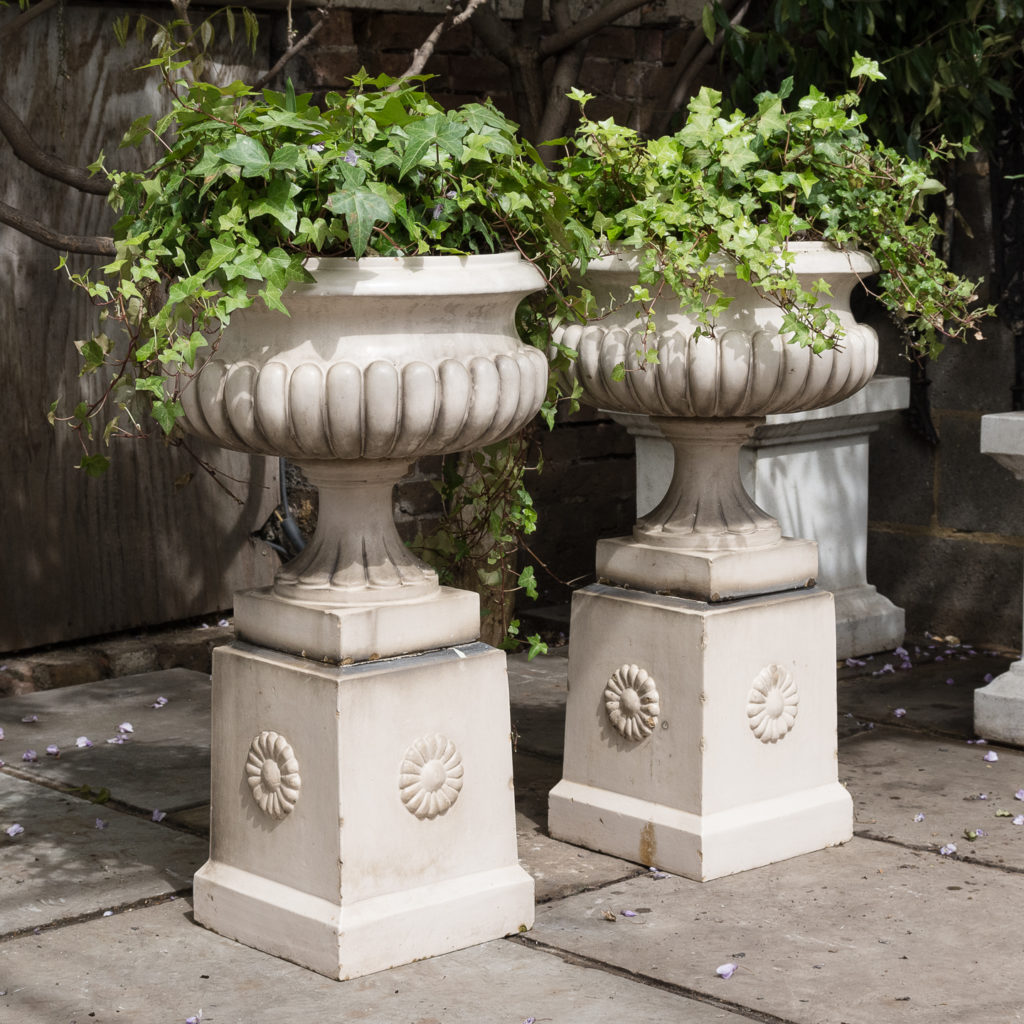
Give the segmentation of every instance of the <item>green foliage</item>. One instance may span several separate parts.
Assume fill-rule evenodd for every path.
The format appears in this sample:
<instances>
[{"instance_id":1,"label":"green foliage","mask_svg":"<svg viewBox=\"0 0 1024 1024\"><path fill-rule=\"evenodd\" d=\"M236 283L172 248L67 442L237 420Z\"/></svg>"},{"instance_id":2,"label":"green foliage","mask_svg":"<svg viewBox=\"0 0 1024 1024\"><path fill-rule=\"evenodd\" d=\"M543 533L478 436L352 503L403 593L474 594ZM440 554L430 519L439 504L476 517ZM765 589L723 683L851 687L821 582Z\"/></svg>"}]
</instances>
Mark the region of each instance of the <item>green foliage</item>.
<instances>
[{"instance_id":1,"label":"green foliage","mask_svg":"<svg viewBox=\"0 0 1024 1024\"><path fill-rule=\"evenodd\" d=\"M923 155L928 141L943 136L958 140L969 138L986 147L1000 124L1000 115L1019 91L1024 50L1024 0L934 0L926 4L907 4L878 0L837 3L833 0L771 0L759 6L758 16L734 27L715 2L718 23L725 29L723 72L731 87L731 100L743 108L765 87L777 87L787 76L794 76L797 91L805 92L813 85L830 92L846 88L846 72L859 52L871 57L886 79L863 92L862 108L873 136L916 157Z\"/></svg>"},{"instance_id":2,"label":"green foliage","mask_svg":"<svg viewBox=\"0 0 1024 1024\"><path fill-rule=\"evenodd\" d=\"M787 80L778 91L758 94L753 113L724 111L720 94L707 88L691 101L686 122L674 135L647 141L611 120L596 123L584 116L562 170L564 183L574 188L578 219L590 224L606 245L642 251L640 282L633 295L642 316L649 316L657 299L667 287L699 323L698 332L709 333L729 302L718 283L727 265L783 311L783 324L793 341L821 352L842 338L824 281L805 289L795 275L787 244L797 240L826 240L841 249L862 249L873 255L882 269L874 287L881 302L907 326L920 350L936 356L946 340L973 337L986 310L973 308L975 284L952 274L934 249L940 225L926 209L926 197L943 189L931 167L956 151L944 142L933 147L927 159L913 160L866 137L855 92L830 97L813 87L795 103L789 102L793 82ZM878 69L858 55L856 69L875 77ZM578 93L574 97L584 105L589 97Z\"/></svg>"}]
</instances>

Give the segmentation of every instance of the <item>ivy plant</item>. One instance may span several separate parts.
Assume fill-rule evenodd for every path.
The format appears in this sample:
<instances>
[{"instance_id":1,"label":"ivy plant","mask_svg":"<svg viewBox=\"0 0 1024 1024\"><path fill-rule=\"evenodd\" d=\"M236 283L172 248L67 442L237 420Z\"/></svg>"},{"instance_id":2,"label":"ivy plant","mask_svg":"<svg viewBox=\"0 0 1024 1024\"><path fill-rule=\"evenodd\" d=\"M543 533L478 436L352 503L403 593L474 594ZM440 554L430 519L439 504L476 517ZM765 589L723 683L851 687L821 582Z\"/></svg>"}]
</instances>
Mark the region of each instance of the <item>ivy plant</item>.
<instances>
[{"instance_id":1,"label":"ivy plant","mask_svg":"<svg viewBox=\"0 0 1024 1024\"><path fill-rule=\"evenodd\" d=\"M698 322L698 333L709 333L730 300L719 285L728 268L782 310L782 326L793 342L820 351L841 341L842 332L823 281L804 287L795 275L789 242L822 239L838 248L864 250L876 258L881 271L871 288L885 307L902 320L921 350L935 356L948 340L979 337L979 323L991 310L976 307L975 283L951 272L934 248L941 226L925 205L928 197L943 190L932 166L957 152L946 141L935 144L925 158L914 160L867 137L857 91L830 97L814 87L792 103L792 80L785 81L778 91L758 94L753 112L724 112L721 94L707 87L691 100L686 121L675 134L647 140L611 120L596 122L586 116L587 93L573 92L584 113L562 165L563 182L573 189L577 215L609 247L636 249L643 253L639 281L632 294L646 316L667 288ZM857 56L853 73L862 80L883 77L876 64Z\"/></svg>"}]
</instances>

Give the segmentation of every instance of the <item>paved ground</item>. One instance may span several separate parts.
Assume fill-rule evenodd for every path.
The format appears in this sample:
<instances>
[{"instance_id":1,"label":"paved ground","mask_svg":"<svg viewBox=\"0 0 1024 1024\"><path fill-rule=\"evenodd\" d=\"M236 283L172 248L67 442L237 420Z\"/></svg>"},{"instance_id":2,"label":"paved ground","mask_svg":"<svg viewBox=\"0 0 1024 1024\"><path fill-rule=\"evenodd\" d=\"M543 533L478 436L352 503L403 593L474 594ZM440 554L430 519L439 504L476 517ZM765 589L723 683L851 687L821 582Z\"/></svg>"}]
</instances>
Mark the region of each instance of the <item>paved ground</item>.
<instances>
[{"instance_id":1,"label":"paved ground","mask_svg":"<svg viewBox=\"0 0 1024 1024\"><path fill-rule=\"evenodd\" d=\"M546 793L559 777L566 662L558 653L542 661L511 660L520 857L537 881L538 919L532 932L340 985L196 927L190 916L190 877L205 859L209 757L209 679L194 670L153 671L0 700L0 893L0 1021L13 1024L182 1023L201 1014L205 1024L283 1024L364 1021L380 1024L621 1024L779 1021L815 1024L1024 1020L1022 900L1024 893L1024 800L1024 752L972 742L971 694L987 675L1002 672L1009 658L930 640L908 648L909 670L895 654L842 668L840 684L840 775L855 797L856 837L844 846L704 884L653 874L629 863L552 841L546 834ZM739 967L727 981L715 969L728 961Z\"/></svg>"}]
</instances>

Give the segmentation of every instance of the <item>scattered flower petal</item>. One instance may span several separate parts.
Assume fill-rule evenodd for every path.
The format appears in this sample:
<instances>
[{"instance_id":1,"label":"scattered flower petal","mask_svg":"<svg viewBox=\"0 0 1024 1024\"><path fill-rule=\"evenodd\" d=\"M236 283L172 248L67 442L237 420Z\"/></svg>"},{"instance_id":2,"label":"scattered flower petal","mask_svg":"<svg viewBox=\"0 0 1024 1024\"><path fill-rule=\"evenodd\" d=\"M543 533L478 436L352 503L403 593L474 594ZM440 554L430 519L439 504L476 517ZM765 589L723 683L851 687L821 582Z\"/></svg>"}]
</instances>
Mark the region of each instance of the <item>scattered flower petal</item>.
<instances>
[{"instance_id":1,"label":"scattered flower petal","mask_svg":"<svg viewBox=\"0 0 1024 1024\"><path fill-rule=\"evenodd\" d=\"M941 847L939 851L941 855L946 856L953 854L957 852L956 844L950 843Z\"/></svg>"},{"instance_id":2,"label":"scattered flower petal","mask_svg":"<svg viewBox=\"0 0 1024 1024\"><path fill-rule=\"evenodd\" d=\"M952 677L946 679L945 683L947 684L945 685L954 685L955 681Z\"/></svg>"},{"instance_id":3,"label":"scattered flower petal","mask_svg":"<svg viewBox=\"0 0 1024 1024\"><path fill-rule=\"evenodd\" d=\"M986 673L982 680L986 683L990 683L993 679L993 675L990 673Z\"/></svg>"},{"instance_id":4,"label":"scattered flower petal","mask_svg":"<svg viewBox=\"0 0 1024 1024\"><path fill-rule=\"evenodd\" d=\"M888 662L883 665L881 669L876 670L871 674L874 676L890 673L894 673L895 669L891 663Z\"/></svg>"},{"instance_id":5,"label":"scattered flower petal","mask_svg":"<svg viewBox=\"0 0 1024 1024\"><path fill-rule=\"evenodd\" d=\"M125 743L126 737L124 734L118 734L120 735L110 738L108 738L106 742L109 744L120 745Z\"/></svg>"},{"instance_id":6,"label":"scattered flower petal","mask_svg":"<svg viewBox=\"0 0 1024 1024\"><path fill-rule=\"evenodd\" d=\"M1014 798L1021 801L1024 801L1024 789L1019 789L1014 793Z\"/></svg>"},{"instance_id":7,"label":"scattered flower petal","mask_svg":"<svg viewBox=\"0 0 1024 1024\"><path fill-rule=\"evenodd\" d=\"M54 744L51 744L46 747L46 755L54 757L60 757L60 750L58 745Z\"/></svg>"},{"instance_id":8,"label":"scattered flower petal","mask_svg":"<svg viewBox=\"0 0 1024 1024\"><path fill-rule=\"evenodd\" d=\"M5 737L4 731L2 727L0 727L0 740L3 740Z\"/></svg>"},{"instance_id":9,"label":"scattered flower petal","mask_svg":"<svg viewBox=\"0 0 1024 1024\"><path fill-rule=\"evenodd\" d=\"M862 666L867 665L865 661L850 657L845 660L845 665L848 667Z\"/></svg>"},{"instance_id":10,"label":"scattered flower petal","mask_svg":"<svg viewBox=\"0 0 1024 1024\"><path fill-rule=\"evenodd\" d=\"M158 696L156 701L150 706L158 709L164 707L168 703L168 699L163 696Z\"/></svg>"},{"instance_id":11,"label":"scattered flower petal","mask_svg":"<svg viewBox=\"0 0 1024 1024\"><path fill-rule=\"evenodd\" d=\"M102 916L104 917L108 917L113 916L113 911L111 910L107 910L103 912Z\"/></svg>"},{"instance_id":12,"label":"scattered flower petal","mask_svg":"<svg viewBox=\"0 0 1024 1024\"><path fill-rule=\"evenodd\" d=\"M921 822L925 820L925 815L920 812L914 815L913 822Z\"/></svg>"},{"instance_id":13,"label":"scattered flower petal","mask_svg":"<svg viewBox=\"0 0 1024 1024\"><path fill-rule=\"evenodd\" d=\"M1024 815L1017 815L1012 820L1013 825L1024 825Z\"/></svg>"},{"instance_id":14,"label":"scattered flower petal","mask_svg":"<svg viewBox=\"0 0 1024 1024\"><path fill-rule=\"evenodd\" d=\"M126 721L121 723L118 727L118 732L124 734L132 734L134 731L133 727L131 723Z\"/></svg>"},{"instance_id":15,"label":"scattered flower petal","mask_svg":"<svg viewBox=\"0 0 1024 1024\"><path fill-rule=\"evenodd\" d=\"M986 752L983 758L986 762L995 762L999 760L998 755L995 751L990 750Z\"/></svg>"},{"instance_id":16,"label":"scattered flower petal","mask_svg":"<svg viewBox=\"0 0 1024 1024\"><path fill-rule=\"evenodd\" d=\"M631 910L622 910L621 915L628 918L636 917L637 915L635 911Z\"/></svg>"},{"instance_id":17,"label":"scattered flower petal","mask_svg":"<svg viewBox=\"0 0 1024 1024\"><path fill-rule=\"evenodd\" d=\"M906 708L897 708L893 711L893 715L898 718L903 718L906 714Z\"/></svg>"},{"instance_id":18,"label":"scattered flower petal","mask_svg":"<svg viewBox=\"0 0 1024 1024\"><path fill-rule=\"evenodd\" d=\"M155 822L161 822L166 818L167 814L159 809L154 809L152 813L152 820Z\"/></svg>"},{"instance_id":19,"label":"scattered flower petal","mask_svg":"<svg viewBox=\"0 0 1024 1024\"><path fill-rule=\"evenodd\" d=\"M76 740L76 747L81 748L88 748L93 746L93 742L87 737L83 735L78 737Z\"/></svg>"},{"instance_id":20,"label":"scattered flower petal","mask_svg":"<svg viewBox=\"0 0 1024 1024\"><path fill-rule=\"evenodd\" d=\"M29 749L24 752L22 756L22 761L27 762L37 762L37 755L35 749Z\"/></svg>"},{"instance_id":21,"label":"scattered flower petal","mask_svg":"<svg viewBox=\"0 0 1024 1024\"><path fill-rule=\"evenodd\" d=\"M901 658L905 658L909 657L908 652L903 646L898 646L894 649L893 653Z\"/></svg>"},{"instance_id":22,"label":"scattered flower petal","mask_svg":"<svg viewBox=\"0 0 1024 1024\"><path fill-rule=\"evenodd\" d=\"M9 837L14 838L24 833L24 828L20 824L16 823L4 830Z\"/></svg>"},{"instance_id":23,"label":"scattered flower petal","mask_svg":"<svg viewBox=\"0 0 1024 1024\"><path fill-rule=\"evenodd\" d=\"M738 964L730 962L719 966L716 970L716 974L723 979L729 979L738 969Z\"/></svg>"},{"instance_id":24,"label":"scattered flower petal","mask_svg":"<svg viewBox=\"0 0 1024 1024\"><path fill-rule=\"evenodd\" d=\"M349 148L346 152L343 158L343 161L350 165L355 165L358 161L358 157L354 148Z\"/></svg>"},{"instance_id":25,"label":"scattered flower petal","mask_svg":"<svg viewBox=\"0 0 1024 1024\"><path fill-rule=\"evenodd\" d=\"M186 1018L185 1024L201 1024L203 1017L203 1012L200 1008L198 1014Z\"/></svg>"},{"instance_id":26,"label":"scattered flower petal","mask_svg":"<svg viewBox=\"0 0 1024 1024\"><path fill-rule=\"evenodd\" d=\"M35 723L39 721L39 717L35 714L30 714L22 717L21 721L26 724Z\"/></svg>"},{"instance_id":27,"label":"scattered flower petal","mask_svg":"<svg viewBox=\"0 0 1024 1024\"><path fill-rule=\"evenodd\" d=\"M218 621L217 625L220 627L228 627L230 624L226 618L223 618Z\"/></svg>"},{"instance_id":28,"label":"scattered flower petal","mask_svg":"<svg viewBox=\"0 0 1024 1024\"><path fill-rule=\"evenodd\" d=\"M106 821L100 818L95 818L95 827L98 831L106 828L108 824Z\"/></svg>"}]
</instances>

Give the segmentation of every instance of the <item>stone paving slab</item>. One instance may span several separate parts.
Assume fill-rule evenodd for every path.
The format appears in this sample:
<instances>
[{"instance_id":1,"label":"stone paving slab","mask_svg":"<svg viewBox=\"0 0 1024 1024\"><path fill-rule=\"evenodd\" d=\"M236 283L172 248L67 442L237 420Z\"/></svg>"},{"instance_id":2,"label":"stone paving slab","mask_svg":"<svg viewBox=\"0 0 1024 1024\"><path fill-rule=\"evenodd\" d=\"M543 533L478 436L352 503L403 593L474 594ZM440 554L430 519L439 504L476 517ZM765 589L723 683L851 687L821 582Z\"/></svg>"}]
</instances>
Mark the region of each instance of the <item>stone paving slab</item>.
<instances>
[{"instance_id":1,"label":"stone paving slab","mask_svg":"<svg viewBox=\"0 0 1024 1024\"><path fill-rule=\"evenodd\" d=\"M745 1018L719 1007L583 966L570 965L557 956L501 940L341 984L225 939L190 922L188 900L179 900L12 941L0 947L0 1019L25 1024L107 1024L119 1020L135 1024L179 1024L202 1010L203 1024L322 1024L336 1021L393 1024L518 1024L530 1018L551 1024L738 1024Z\"/></svg>"},{"instance_id":2,"label":"stone paving slab","mask_svg":"<svg viewBox=\"0 0 1024 1024\"><path fill-rule=\"evenodd\" d=\"M564 746L565 712L568 689L567 685L568 647L552 648L551 654L528 660L526 654L511 655L508 659L508 668L512 725L519 750L561 760Z\"/></svg>"},{"instance_id":3,"label":"stone paving slab","mask_svg":"<svg viewBox=\"0 0 1024 1024\"><path fill-rule=\"evenodd\" d=\"M107 786L113 798L143 811L158 808L167 811L194 806L209 800L210 676L181 668L99 681L0 701L0 724L6 737L0 741L0 756L9 770L41 782L75 788L88 785L95 791ZM124 744L107 744L125 721L135 730ZM79 736L87 736L95 745L81 750L74 745ZM60 758L49 757L44 752L50 743L60 747ZM36 750L37 761L30 764L21 760L25 750ZM168 703L159 709L151 706L161 695ZM23 723L23 717L38 715L37 722Z\"/></svg>"},{"instance_id":4,"label":"stone paving slab","mask_svg":"<svg viewBox=\"0 0 1024 1024\"><path fill-rule=\"evenodd\" d=\"M192 876L207 858L207 842L203 839L172 830L160 824L0 773L0 935L33 928L190 888ZM5 831L17 822L25 831L12 838ZM107 823L103 830L96 827L97 817ZM0 989L5 971L0 967Z\"/></svg>"},{"instance_id":5,"label":"stone paving slab","mask_svg":"<svg viewBox=\"0 0 1024 1024\"><path fill-rule=\"evenodd\" d=\"M796 1024L862 1024L986 1020L1007 1024L1024 1020L1024 979L1019 971L1021 876L857 837L849 844L703 884L679 878L639 878L538 907L536 928L525 939L724 1000ZM732 961L740 968L728 981L717 977L716 968Z\"/></svg>"},{"instance_id":6,"label":"stone paving slab","mask_svg":"<svg viewBox=\"0 0 1024 1024\"><path fill-rule=\"evenodd\" d=\"M915 734L892 728L878 727L840 745L840 778L853 795L856 834L934 850L953 842L960 857L1024 872L1024 802L1014 796L1019 790L1024 796L1024 751ZM987 833L970 842L963 833L980 829ZM996 816L998 810L1009 811L1012 817ZM1013 825L1013 817L1020 815L1022 824ZM996 762L985 761L985 755L998 757ZM913 820L917 814L925 815L922 821Z\"/></svg>"}]
</instances>

